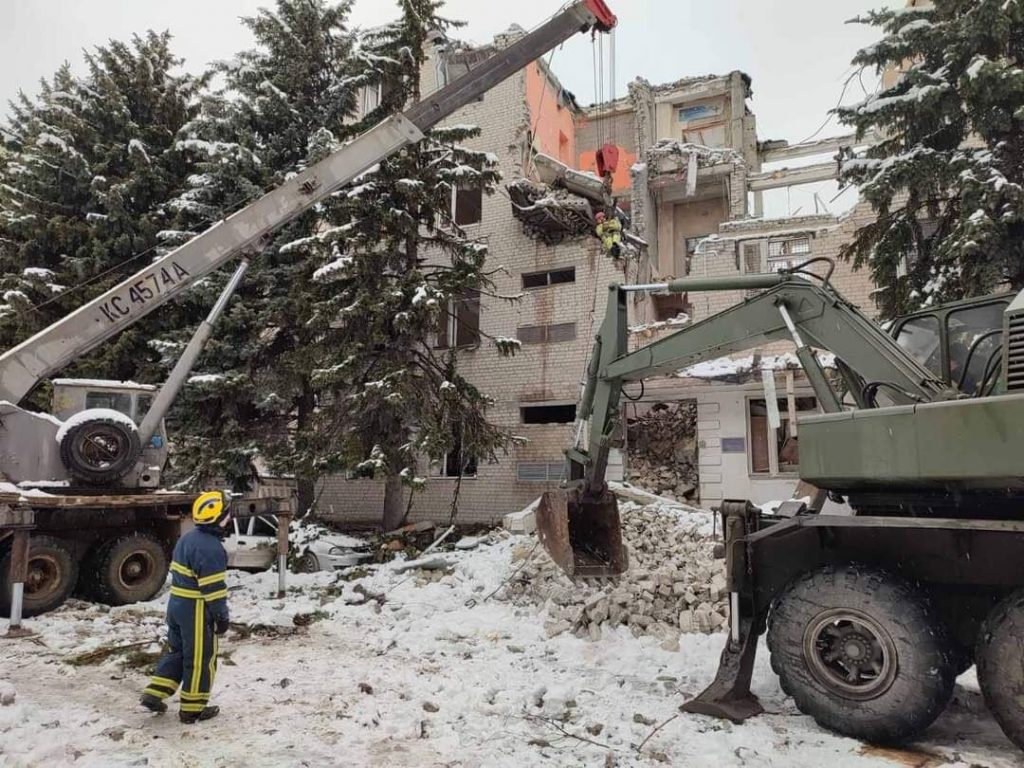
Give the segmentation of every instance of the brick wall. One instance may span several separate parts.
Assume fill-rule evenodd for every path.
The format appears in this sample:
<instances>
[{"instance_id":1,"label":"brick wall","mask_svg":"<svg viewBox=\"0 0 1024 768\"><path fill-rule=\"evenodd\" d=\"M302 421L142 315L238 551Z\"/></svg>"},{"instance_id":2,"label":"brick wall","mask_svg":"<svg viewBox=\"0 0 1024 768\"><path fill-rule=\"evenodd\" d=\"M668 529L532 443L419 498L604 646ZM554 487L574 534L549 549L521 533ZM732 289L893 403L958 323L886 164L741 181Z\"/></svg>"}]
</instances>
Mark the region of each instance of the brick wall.
<instances>
[{"instance_id":1,"label":"brick wall","mask_svg":"<svg viewBox=\"0 0 1024 768\"><path fill-rule=\"evenodd\" d=\"M523 508L555 483L517 481L517 461L561 462L572 435L573 424L521 425L520 404L548 402L575 403L593 336L604 314L608 284L624 277L602 253L596 237L550 247L526 236L512 214L511 203L502 189L484 199L482 222L465 228L470 236L485 239L489 246L488 269L505 268L493 276L497 295L524 295L515 303L488 296L481 297L481 346L458 353L461 373L496 402L489 414L490 420L529 440L495 463L480 462L476 478L463 478L458 496L459 523L493 523L509 512ZM525 77L522 72L487 93L483 99L460 110L447 123L478 125L483 134L465 143L472 148L497 154L505 183L523 175L528 149L530 120ZM319 509L327 516L351 522L379 522L383 501L383 483L332 476L320 481ZM525 345L514 358L501 357L488 337L516 337L519 326L575 323L575 341ZM413 501L411 520L431 519L439 523L448 520L457 479L433 477ZM576 282L523 291L521 273L575 266ZM435 68L428 66L424 72L424 89L428 88Z\"/></svg>"}]
</instances>

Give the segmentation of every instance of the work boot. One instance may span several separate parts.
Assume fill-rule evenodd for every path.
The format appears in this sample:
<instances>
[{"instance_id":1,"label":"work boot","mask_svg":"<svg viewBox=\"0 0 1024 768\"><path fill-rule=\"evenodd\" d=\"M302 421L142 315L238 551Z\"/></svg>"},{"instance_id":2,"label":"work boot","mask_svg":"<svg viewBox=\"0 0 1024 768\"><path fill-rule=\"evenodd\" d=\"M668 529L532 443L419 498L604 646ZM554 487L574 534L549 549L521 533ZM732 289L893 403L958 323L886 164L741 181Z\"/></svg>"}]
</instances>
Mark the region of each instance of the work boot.
<instances>
[{"instance_id":1,"label":"work boot","mask_svg":"<svg viewBox=\"0 0 1024 768\"><path fill-rule=\"evenodd\" d=\"M220 710L218 706L207 706L199 712L187 712L183 711L179 712L179 717L181 722L187 724L193 724L200 721L210 720L218 715Z\"/></svg>"},{"instance_id":2,"label":"work boot","mask_svg":"<svg viewBox=\"0 0 1024 768\"><path fill-rule=\"evenodd\" d=\"M165 702L155 695L145 693L141 695L140 704L147 709L154 713L160 714L166 712L167 706Z\"/></svg>"}]
</instances>

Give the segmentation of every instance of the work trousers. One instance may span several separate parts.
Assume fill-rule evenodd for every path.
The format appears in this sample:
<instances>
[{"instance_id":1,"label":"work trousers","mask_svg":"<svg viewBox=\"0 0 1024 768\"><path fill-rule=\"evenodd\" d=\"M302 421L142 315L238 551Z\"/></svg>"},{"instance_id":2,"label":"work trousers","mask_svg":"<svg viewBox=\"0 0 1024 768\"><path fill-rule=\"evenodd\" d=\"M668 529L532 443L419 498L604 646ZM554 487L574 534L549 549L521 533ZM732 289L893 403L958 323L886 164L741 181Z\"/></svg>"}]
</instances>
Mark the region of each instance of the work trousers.
<instances>
[{"instance_id":1,"label":"work trousers","mask_svg":"<svg viewBox=\"0 0 1024 768\"><path fill-rule=\"evenodd\" d=\"M203 710L209 700L217 668L218 638L214 633L212 621L208 618L203 599L185 598L171 595L167 614L169 651L159 660L155 673L144 692L163 699L173 695L180 685L180 708L182 712L198 712Z\"/></svg>"}]
</instances>

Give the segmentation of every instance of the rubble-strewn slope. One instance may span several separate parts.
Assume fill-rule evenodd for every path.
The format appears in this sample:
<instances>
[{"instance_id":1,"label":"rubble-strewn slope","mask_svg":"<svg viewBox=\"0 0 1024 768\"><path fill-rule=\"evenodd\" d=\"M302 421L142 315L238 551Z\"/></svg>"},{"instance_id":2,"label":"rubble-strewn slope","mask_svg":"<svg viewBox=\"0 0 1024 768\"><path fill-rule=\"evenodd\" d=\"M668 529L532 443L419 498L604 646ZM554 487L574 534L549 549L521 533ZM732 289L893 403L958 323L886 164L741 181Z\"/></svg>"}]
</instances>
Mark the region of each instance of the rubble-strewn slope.
<instances>
[{"instance_id":1,"label":"rubble-strewn slope","mask_svg":"<svg viewBox=\"0 0 1024 768\"><path fill-rule=\"evenodd\" d=\"M603 630L626 624L635 636L652 635L660 639L665 650L677 649L679 632L711 632L726 625L726 586L723 561L713 558L712 514L702 510L656 504L645 506L626 503L620 505L624 540L629 550L630 568L621 578L604 583L592 582L573 583L547 556L533 551L528 562L504 594L509 600L544 605L547 613L546 630L550 637L569 631L581 637L600 638Z\"/></svg>"}]
</instances>

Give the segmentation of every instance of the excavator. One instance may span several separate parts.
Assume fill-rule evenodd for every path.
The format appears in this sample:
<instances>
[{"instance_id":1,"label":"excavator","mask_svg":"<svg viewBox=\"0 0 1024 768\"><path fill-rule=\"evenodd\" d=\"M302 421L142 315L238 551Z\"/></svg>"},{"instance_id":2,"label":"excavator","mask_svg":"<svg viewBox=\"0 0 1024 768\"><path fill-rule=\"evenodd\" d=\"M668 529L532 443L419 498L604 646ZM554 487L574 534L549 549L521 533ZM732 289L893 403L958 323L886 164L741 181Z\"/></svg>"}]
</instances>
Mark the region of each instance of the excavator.
<instances>
[{"instance_id":1,"label":"excavator","mask_svg":"<svg viewBox=\"0 0 1024 768\"><path fill-rule=\"evenodd\" d=\"M800 710L835 732L876 743L898 743L919 734L947 707L957 675L975 663L984 700L1010 740L1024 750L1024 646L1019 640L1024 625L1024 451L1024 292L984 297L931 308L895 321L888 333L840 295L830 282L834 264L820 257L777 273L679 279L666 283L610 286L605 316L587 365L574 444L567 451L567 482L544 495L536 513L539 537L554 561L574 579L616 577L628 568L617 503L604 480L610 449L621 445L621 392L626 383L675 372L699 362L777 342L791 342L821 411L798 418L800 484L793 498L769 512L744 499L727 499L719 506L729 597L728 637L714 681L681 709L740 722L763 711L750 686L759 637L766 633L771 666ZM631 352L627 343L627 299L634 293L694 293L704 291L744 291L747 299ZM835 356L834 370L823 367L821 352Z\"/></svg>"},{"instance_id":2,"label":"excavator","mask_svg":"<svg viewBox=\"0 0 1024 768\"><path fill-rule=\"evenodd\" d=\"M321 161L298 174L0 356L0 580L0 613L33 615L58 606L77 585L79 571L96 577L90 591L115 604L150 599L165 581L173 523L192 502L187 494L157 493L168 456L165 417L247 269L250 257L267 243L271 233L402 148L419 141L433 127L578 32L608 33L618 21L603 0L573 0L536 28L472 68L469 72L349 141ZM42 381L176 297L199 280L236 259L240 262L207 317L201 322L165 382L159 387L101 380L54 379L52 413L37 413L20 404ZM27 530L33 530L34 544L28 545Z\"/></svg>"}]
</instances>

